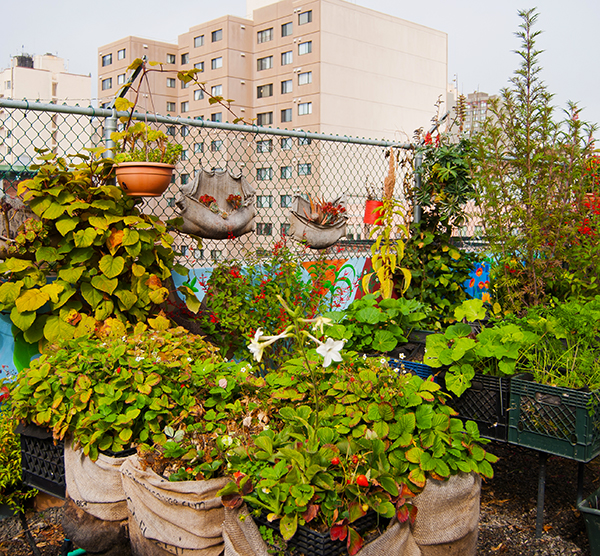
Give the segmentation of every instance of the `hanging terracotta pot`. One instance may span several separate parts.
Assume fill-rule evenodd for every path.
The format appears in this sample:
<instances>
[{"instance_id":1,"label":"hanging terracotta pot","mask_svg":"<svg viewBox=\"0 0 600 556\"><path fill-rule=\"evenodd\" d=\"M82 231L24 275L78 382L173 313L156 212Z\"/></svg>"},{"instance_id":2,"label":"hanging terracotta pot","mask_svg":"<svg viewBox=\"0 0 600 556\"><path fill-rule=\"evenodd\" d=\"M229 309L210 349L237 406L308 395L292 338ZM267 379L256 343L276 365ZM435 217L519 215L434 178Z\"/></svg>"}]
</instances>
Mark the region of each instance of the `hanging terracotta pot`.
<instances>
[{"instance_id":1,"label":"hanging terracotta pot","mask_svg":"<svg viewBox=\"0 0 600 556\"><path fill-rule=\"evenodd\" d=\"M373 200L367 200L366 203L365 212L363 220L365 224L374 225L372 224L381 225L381 222L376 222L382 215L381 207L383 207L383 201Z\"/></svg>"},{"instance_id":2,"label":"hanging terracotta pot","mask_svg":"<svg viewBox=\"0 0 600 556\"><path fill-rule=\"evenodd\" d=\"M124 162L116 165L116 176L119 183L127 195L140 197L138 196L156 197L161 195L169 186L175 166L169 164L150 162Z\"/></svg>"}]
</instances>

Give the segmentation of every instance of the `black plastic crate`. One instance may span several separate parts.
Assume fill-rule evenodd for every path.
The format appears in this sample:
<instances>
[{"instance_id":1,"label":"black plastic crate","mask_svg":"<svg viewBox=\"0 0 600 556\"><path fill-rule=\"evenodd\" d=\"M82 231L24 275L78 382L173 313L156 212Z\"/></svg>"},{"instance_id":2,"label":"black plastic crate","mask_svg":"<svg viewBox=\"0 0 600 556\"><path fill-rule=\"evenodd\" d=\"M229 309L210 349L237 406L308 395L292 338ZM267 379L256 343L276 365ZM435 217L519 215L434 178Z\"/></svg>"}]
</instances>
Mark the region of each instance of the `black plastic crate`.
<instances>
[{"instance_id":1,"label":"black plastic crate","mask_svg":"<svg viewBox=\"0 0 600 556\"><path fill-rule=\"evenodd\" d=\"M394 369L400 371L405 370L414 374L415 374L424 380L428 379L433 373L433 368L428 365L422 363L407 361L400 359L391 358L389 361L389 366Z\"/></svg>"},{"instance_id":2,"label":"black plastic crate","mask_svg":"<svg viewBox=\"0 0 600 556\"><path fill-rule=\"evenodd\" d=\"M471 381L471 385L459 398L453 394L448 404L459 413L459 417L464 420L471 420L477 423L481 437L493 440L506 442L508 438L508 418L510 399L510 379L506 377L500 377L477 374Z\"/></svg>"},{"instance_id":3,"label":"black plastic crate","mask_svg":"<svg viewBox=\"0 0 600 556\"><path fill-rule=\"evenodd\" d=\"M323 533L315 531L305 526L298 526L297 533L288 541L288 545L292 546L302 553L309 556L336 556L347 554L347 547L346 540L342 541L338 540L331 540L329 531ZM370 511L366 515L352 523L351 526L361 534L379 525L383 531L391 520L381 517L376 512ZM266 514L262 514L259 516L253 516L258 526L263 525L272 529L279 531L279 519L272 522L267 521Z\"/></svg>"},{"instance_id":4,"label":"black plastic crate","mask_svg":"<svg viewBox=\"0 0 600 556\"><path fill-rule=\"evenodd\" d=\"M549 386L518 378L512 378L511 385L509 423L509 442L582 462L588 462L600 454L600 389L591 392L559 387Z\"/></svg>"},{"instance_id":5,"label":"black plastic crate","mask_svg":"<svg viewBox=\"0 0 600 556\"><path fill-rule=\"evenodd\" d=\"M27 425L16 428L21 436L21 454L22 482L26 485L33 487L48 494L64 499L66 490L64 456L64 444L61 440L55 444L50 431L34 425Z\"/></svg>"}]
</instances>

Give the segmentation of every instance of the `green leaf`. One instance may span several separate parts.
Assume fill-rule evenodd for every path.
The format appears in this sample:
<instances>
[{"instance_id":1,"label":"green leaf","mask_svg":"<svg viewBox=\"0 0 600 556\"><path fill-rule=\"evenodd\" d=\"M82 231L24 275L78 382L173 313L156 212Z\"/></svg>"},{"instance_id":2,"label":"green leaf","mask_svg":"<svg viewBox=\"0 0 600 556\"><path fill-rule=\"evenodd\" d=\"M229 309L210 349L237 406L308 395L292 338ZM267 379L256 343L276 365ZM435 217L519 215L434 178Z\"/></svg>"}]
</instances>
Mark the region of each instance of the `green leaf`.
<instances>
[{"instance_id":1,"label":"green leaf","mask_svg":"<svg viewBox=\"0 0 600 556\"><path fill-rule=\"evenodd\" d=\"M63 218L58 220L55 225L60 234L64 236L71 231L76 228L79 221L79 219L75 218Z\"/></svg>"},{"instance_id":2,"label":"green leaf","mask_svg":"<svg viewBox=\"0 0 600 556\"><path fill-rule=\"evenodd\" d=\"M387 330L377 330L375 333L373 343L373 349L377 351L385 353L394 350L397 344L397 340L391 332Z\"/></svg>"},{"instance_id":3,"label":"green leaf","mask_svg":"<svg viewBox=\"0 0 600 556\"><path fill-rule=\"evenodd\" d=\"M21 289L23 285L22 280L17 282L6 282L0 285L0 303L7 305L12 305L20 294Z\"/></svg>"},{"instance_id":4,"label":"green leaf","mask_svg":"<svg viewBox=\"0 0 600 556\"><path fill-rule=\"evenodd\" d=\"M90 247L93 243L97 236L97 232L92 228L86 228L86 229L75 232L74 236L74 240L75 246L79 248L83 248Z\"/></svg>"},{"instance_id":5,"label":"green leaf","mask_svg":"<svg viewBox=\"0 0 600 556\"><path fill-rule=\"evenodd\" d=\"M105 276L101 275L97 275L92 278L91 283L93 287L110 295L112 295L118 285L118 279L116 278L110 279Z\"/></svg>"},{"instance_id":6,"label":"green leaf","mask_svg":"<svg viewBox=\"0 0 600 556\"><path fill-rule=\"evenodd\" d=\"M33 263L31 261L15 258L10 258L3 262L1 267L3 272L9 271L12 272L20 272L28 268L33 267Z\"/></svg>"},{"instance_id":7,"label":"green leaf","mask_svg":"<svg viewBox=\"0 0 600 556\"><path fill-rule=\"evenodd\" d=\"M47 246L42 246L36 250L35 256L37 262L50 262L48 263L54 262L60 258L56 248Z\"/></svg>"},{"instance_id":8,"label":"green leaf","mask_svg":"<svg viewBox=\"0 0 600 556\"><path fill-rule=\"evenodd\" d=\"M62 339L70 339L74 336L75 327L62 320L58 315L50 315L48 318L44 327L44 337L51 342L56 342Z\"/></svg>"},{"instance_id":9,"label":"green leaf","mask_svg":"<svg viewBox=\"0 0 600 556\"><path fill-rule=\"evenodd\" d=\"M25 291L20 297L16 299L15 304L18 311L23 313L31 311L35 311L44 305L50 298L49 294L41 289L31 289Z\"/></svg>"},{"instance_id":10,"label":"green leaf","mask_svg":"<svg viewBox=\"0 0 600 556\"><path fill-rule=\"evenodd\" d=\"M123 272L125 264L125 259L120 256L114 257L108 254L102 257L99 262L99 267L102 273L108 278L115 278Z\"/></svg>"},{"instance_id":11,"label":"green leaf","mask_svg":"<svg viewBox=\"0 0 600 556\"><path fill-rule=\"evenodd\" d=\"M78 266L76 267L69 267L60 269L58 273L58 277L66 282L72 284L76 284L80 279L82 275L87 268L83 266Z\"/></svg>"},{"instance_id":12,"label":"green leaf","mask_svg":"<svg viewBox=\"0 0 600 556\"><path fill-rule=\"evenodd\" d=\"M280 521L280 532L282 536L285 541L289 541L293 537L297 530L298 522L298 517L296 513L291 514L293 515L284 515Z\"/></svg>"},{"instance_id":13,"label":"green leaf","mask_svg":"<svg viewBox=\"0 0 600 556\"><path fill-rule=\"evenodd\" d=\"M16 306L11 310L10 316L13 323L16 326L21 330L24 331L28 330L36 319L36 315L35 311L29 312L20 312Z\"/></svg>"},{"instance_id":14,"label":"green leaf","mask_svg":"<svg viewBox=\"0 0 600 556\"><path fill-rule=\"evenodd\" d=\"M81 284L81 293L83 297L91 307L92 309L96 309L98 305L103 299L103 294L89 283L85 282Z\"/></svg>"},{"instance_id":15,"label":"green leaf","mask_svg":"<svg viewBox=\"0 0 600 556\"><path fill-rule=\"evenodd\" d=\"M133 292L126 290L121 289L115 291L114 294L122 303L122 310L127 311L135 304L138 298Z\"/></svg>"},{"instance_id":16,"label":"green leaf","mask_svg":"<svg viewBox=\"0 0 600 556\"><path fill-rule=\"evenodd\" d=\"M47 209L42 213L42 218L50 220L54 220L60 217L65 211L66 207L58 203L51 202Z\"/></svg>"}]
</instances>

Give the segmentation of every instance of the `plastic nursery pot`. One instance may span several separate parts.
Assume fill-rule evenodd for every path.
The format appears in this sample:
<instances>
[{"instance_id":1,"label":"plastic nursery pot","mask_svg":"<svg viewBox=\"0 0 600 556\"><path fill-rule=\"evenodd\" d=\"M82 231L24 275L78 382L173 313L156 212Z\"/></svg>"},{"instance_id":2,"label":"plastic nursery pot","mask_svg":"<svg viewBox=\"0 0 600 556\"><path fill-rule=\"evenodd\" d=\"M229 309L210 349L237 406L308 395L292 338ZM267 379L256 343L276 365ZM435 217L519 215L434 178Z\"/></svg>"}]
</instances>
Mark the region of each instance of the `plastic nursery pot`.
<instances>
[{"instance_id":1,"label":"plastic nursery pot","mask_svg":"<svg viewBox=\"0 0 600 556\"><path fill-rule=\"evenodd\" d=\"M119 184L127 195L137 197L141 196L156 197L161 195L166 190L170 183L175 166L169 164L149 162L125 162L116 165L116 176Z\"/></svg>"},{"instance_id":2,"label":"plastic nursery pot","mask_svg":"<svg viewBox=\"0 0 600 556\"><path fill-rule=\"evenodd\" d=\"M600 491L599 489L586 499L578 504L578 509L582 514L585 520L591 552L591 556L600 556Z\"/></svg>"},{"instance_id":3,"label":"plastic nursery pot","mask_svg":"<svg viewBox=\"0 0 600 556\"><path fill-rule=\"evenodd\" d=\"M366 200L365 212L363 222L371 225L375 224L377 225L381 225L381 222L377 222L375 221L381 217L381 212L380 208L383 207L383 201L371 200Z\"/></svg>"}]
</instances>

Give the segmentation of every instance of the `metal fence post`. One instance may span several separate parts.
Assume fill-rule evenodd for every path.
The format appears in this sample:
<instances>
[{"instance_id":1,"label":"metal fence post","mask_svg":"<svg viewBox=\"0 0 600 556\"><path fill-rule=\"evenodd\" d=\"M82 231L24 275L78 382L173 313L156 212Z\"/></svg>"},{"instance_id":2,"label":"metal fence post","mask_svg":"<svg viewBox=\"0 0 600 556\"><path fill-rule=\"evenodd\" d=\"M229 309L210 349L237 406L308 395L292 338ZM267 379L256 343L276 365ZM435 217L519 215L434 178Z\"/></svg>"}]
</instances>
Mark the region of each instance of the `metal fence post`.
<instances>
[{"instance_id":1,"label":"metal fence post","mask_svg":"<svg viewBox=\"0 0 600 556\"><path fill-rule=\"evenodd\" d=\"M111 138L111 134L117 131L117 123L118 119L116 110L113 108L109 117L105 118L104 127L104 137L105 147L108 149L103 155L104 158L114 158L114 150L116 146L115 142Z\"/></svg>"},{"instance_id":2,"label":"metal fence post","mask_svg":"<svg viewBox=\"0 0 600 556\"><path fill-rule=\"evenodd\" d=\"M421 170L423 159L423 154L417 150L415 157L415 194L420 191L421 185ZM422 211L421 207L418 203L415 197L413 213L413 218L415 223L419 223L421 219Z\"/></svg>"}]
</instances>

